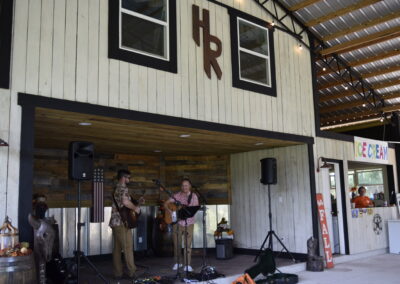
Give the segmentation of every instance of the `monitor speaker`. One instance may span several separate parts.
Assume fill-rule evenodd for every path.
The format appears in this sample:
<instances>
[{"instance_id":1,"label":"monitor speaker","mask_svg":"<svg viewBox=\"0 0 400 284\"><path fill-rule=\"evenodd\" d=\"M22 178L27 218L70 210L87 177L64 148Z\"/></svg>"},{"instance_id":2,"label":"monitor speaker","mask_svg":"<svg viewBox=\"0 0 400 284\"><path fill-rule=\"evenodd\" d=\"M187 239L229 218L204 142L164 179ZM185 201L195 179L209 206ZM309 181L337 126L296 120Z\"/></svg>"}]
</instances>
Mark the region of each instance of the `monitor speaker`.
<instances>
[{"instance_id":1,"label":"monitor speaker","mask_svg":"<svg viewBox=\"0 0 400 284\"><path fill-rule=\"evenodd\" d=\"M69 178L73 180L91 180L93 177L93 166L94 148L93 144L89 142L79 141L70 142L69 149Z\"/></svg>"},{"instance_id":2,"label":"monitor speaker","mask_svg":"<svg viewBox=\"0 0 400 284\"><path fill-rule=\"evenodd\" d=\"M277 166L276 159L274 158L265 158L260 160L261 164L261 178L260 182L263 184L276 184L277 182Z\"/></svg>"}]
</instances>

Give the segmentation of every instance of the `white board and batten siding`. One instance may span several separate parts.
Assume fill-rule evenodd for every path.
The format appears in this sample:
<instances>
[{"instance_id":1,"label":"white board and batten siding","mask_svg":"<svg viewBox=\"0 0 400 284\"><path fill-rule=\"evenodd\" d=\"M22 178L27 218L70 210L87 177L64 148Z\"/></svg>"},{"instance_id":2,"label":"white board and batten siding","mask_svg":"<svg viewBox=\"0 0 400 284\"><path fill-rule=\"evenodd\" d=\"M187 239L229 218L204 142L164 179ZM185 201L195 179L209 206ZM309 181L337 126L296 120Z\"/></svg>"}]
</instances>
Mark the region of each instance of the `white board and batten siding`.
<instances>
[{"instance_id":1,"label":"white board and batten siding","mask_svg":"<svg viewBox=\"0 0 400 284\"><path fill-rule=\"evenodd\" d=\"M259 249L269 230L268 207L268 186L260 183L261 165L260 160L269 157L277 158L277 185L270 185L271 195L272 228L291 252L302 253L307 253L306 241L312 234L312 219L307 145L301 145L242 153L231 155L232 197L231 213L232 227L235 232L235 246L240 248ZM282 248L274 238L274 250L279 252Z\"/></svg>"},{"instance_id":2,"label":"white board and batten siding","mask_svg":"<svg viewBox=\"0 0 400 284\"><path fill-rule=\"evenodd\" d=\"M397 212L395 207L383 207L373 208L373 215L364 214L362 217L354 218L352 217L351 206L351 201L349 193L350 188L348 184L347 176L344 176L344 187L346 194L346 203L349 240L349 246L350 254L359 253L388 247L387 224L387 220L398 219ZM315 165L317 166L317 159L320 157L341 160L343 161L343 166L344 174L347 175L348 170L348 161L355 161L354 146L353 142L347 142L336 140L321 138L316 138L316 143L314 148L315 152ZM380 234L376 234L373 229L373 224L372 219L375 214L380 214L383 221L383 229ZM394 172L396 174L396 164L395 149L389 148L389 164L393 166ZM323 192L322 174L316 173L316 182L317 192ZM397 175L394 173L394 179L396 191L397 192L398 186Z\"/></svg>"},{"instance_id":3,"label":"white board and batten siding","mask_svg":"<svg viewBox=\"0 0 400 284\"><path fill-rule=\"evenodd\" d=\"M1 90L1 97L0 116L2 137L6 137L10 145L8 149L0 149L0 158L8 166L0 168L0 175L5 186L0 187L0 196L5 196L11 210L7 213L17 223L17 212L19 180L19 163L21 119L21 110L17 103L18 92L67 100L193 119L308 136L314 136L314 129L310 56L309 51L296 52L297 41L287 34L278 30L274 31L276 70L277 98L232 87L230 35L229 14L227 9L205 0L177 0L177 55L178 73L174 74L153 69L108 58L108 0L15 0L11 68L11 90ZM203 44L198 48L192 38L192 3L210 11L210 33L222 40L222 55L217 59L223 73L222 79L218 80L213 70L209 80L203 70ZM223 3L267 21L273 21L254 1L220 0ZM4 218L5 211L1 210L0 219Z\"/></svg>"},{"instance_id":4,"label":"white board and batten siding","mask_svg":"<svg viewBox=\"0 0 400 284\"><path fill-rule=\"evenodd\" d=\"M13 204L7 204L8 199L7 196L8 192L7 191L8 184L7 173L7 166L11 155L9 151L9 147L0 147L0 214L1 218L0 220L4 220L4 216L7 215L9 210L13 212L13 209L9 209L8 206L13 206ZM10 90L0 89L0 111L1 115L0 124L0 138L8 142L10 141L9 124L10 126ZM14 220L18 216L14 216L9 216Z\"/></svg>"}]
</instances>

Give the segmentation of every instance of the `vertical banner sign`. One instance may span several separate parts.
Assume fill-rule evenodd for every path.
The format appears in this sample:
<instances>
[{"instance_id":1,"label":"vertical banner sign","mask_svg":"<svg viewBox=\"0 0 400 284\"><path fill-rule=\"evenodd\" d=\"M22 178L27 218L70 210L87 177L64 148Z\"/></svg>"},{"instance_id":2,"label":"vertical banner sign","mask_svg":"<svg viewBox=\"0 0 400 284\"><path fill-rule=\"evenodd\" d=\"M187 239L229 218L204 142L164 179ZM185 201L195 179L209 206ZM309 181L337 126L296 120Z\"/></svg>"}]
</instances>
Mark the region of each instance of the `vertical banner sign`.
<instances>
[{"instance_id":1,"label":"vertical banner sign","mask_svg":"<svg viewBox=\"0 0 400 284\"><path fill-rule=\"evenodd\" d=\"M358 137L354 136L354 142L355 160L365 162L370 162L386 164L388 163L388 143L386 142Z\"/></svg>"},{"instance_id":2,"label":"vertical banner sign","mask_svg":"<svg viewBox=\"0 0 400 284\"><path fill-rule=\"evenodd\" d=\"M217 61L217 57L221 56L222 50L222 45L221 40L214 36L210 34L210 26L209 11L205 9L202 10L202 20L200 20L200 15L199 6L193 4L192 9L192 30L193 38L197 45L200 46L200 28L204 29L203 30L203 59L204 69L209 79L211 79L211 66L212 66L218 78L221 79L222 75L221 69ZM216 46L216 50L211 50L211 43L214 43Z\"/></svg>"},{"instance_id":3,"label":"vertical banner sign","mask_svg":"<svg viewBox=\"0 0 400 284\"><path fill-rule=\"evenodd\" d=\"M318 212L320 224L322 235L323 244L324 248L324 252L326 260L326 268L333 268L334 266L331 245L329 236L327 223L326 218L324 205L323 201L323 197L321 193L317 193L316 196L318 208Z\"/></svg>"}]
</instances>

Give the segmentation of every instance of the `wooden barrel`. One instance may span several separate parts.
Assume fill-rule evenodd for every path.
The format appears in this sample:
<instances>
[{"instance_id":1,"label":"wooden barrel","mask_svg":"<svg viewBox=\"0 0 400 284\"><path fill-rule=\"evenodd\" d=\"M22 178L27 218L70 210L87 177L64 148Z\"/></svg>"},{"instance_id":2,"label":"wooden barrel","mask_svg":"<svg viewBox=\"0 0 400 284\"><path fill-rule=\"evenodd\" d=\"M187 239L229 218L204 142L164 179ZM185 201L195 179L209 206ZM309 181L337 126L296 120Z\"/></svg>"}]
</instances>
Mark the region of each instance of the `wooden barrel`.
<instances>
[{"instance_id":1,"label":"wooden barrel","mask_svg":"<svg viewBox=\"0 0 400 284\"><path fill-rule=\"evenodd\" d=\"M36 278L36 272L34 258L33 254L27 256L5 257L0 257L0 283L5 284L32 284L37 283Z\"/></svg>"}]
</instances>

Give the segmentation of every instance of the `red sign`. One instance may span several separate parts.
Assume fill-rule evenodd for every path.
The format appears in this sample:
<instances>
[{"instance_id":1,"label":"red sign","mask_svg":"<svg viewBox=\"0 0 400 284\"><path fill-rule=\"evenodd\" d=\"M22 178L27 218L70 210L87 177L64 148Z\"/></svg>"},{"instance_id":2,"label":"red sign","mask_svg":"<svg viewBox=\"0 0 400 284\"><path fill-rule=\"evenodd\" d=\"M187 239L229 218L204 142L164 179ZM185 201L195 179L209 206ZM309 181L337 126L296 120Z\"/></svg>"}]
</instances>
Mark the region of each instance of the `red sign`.
<instances>
[{"instance_id":1,"label":"red sign","mask_svg":"<svg viewBox=\"0 0 400 284\"><path fill-rule=\"evenodd\" d=\"M326 268L333 268L334 266L331 245L328 230L324 205L322 193L315 194L316 195L320 225L321 229L323 242L325 258L326 258Z\"/></svg>"}]
</instances>

